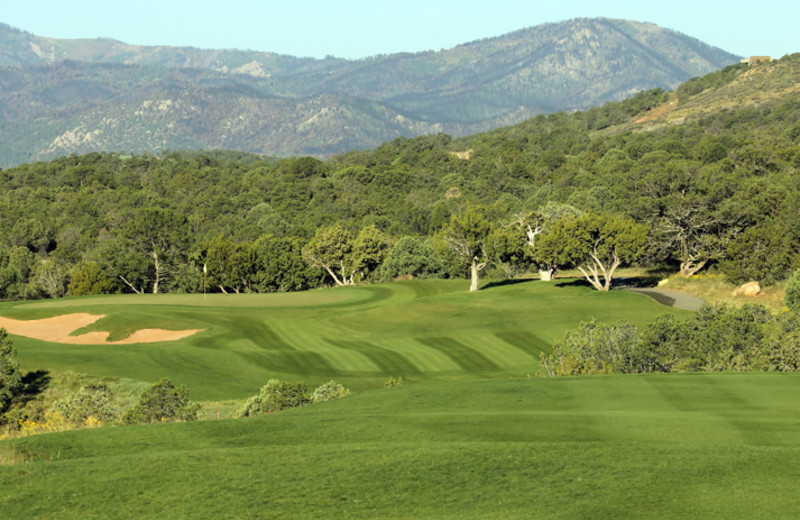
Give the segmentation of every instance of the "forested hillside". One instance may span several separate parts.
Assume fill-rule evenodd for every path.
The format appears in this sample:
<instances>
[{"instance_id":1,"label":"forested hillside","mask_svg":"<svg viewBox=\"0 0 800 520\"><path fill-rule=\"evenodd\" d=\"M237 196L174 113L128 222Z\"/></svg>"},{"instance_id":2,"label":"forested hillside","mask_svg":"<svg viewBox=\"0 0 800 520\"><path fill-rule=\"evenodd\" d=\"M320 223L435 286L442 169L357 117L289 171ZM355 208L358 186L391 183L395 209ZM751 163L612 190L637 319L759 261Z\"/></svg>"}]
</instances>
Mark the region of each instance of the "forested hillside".
<instances>
[{"instance_id":1,"label":"forested hillside","mask_svg":"<svg viewBox=\"0 0 800 520\"><path fill-rule=\"evenodd\" d=\"M538 114L583 109L612 100L621 100L641 90L655 88L672 89L685 80L739 61L738 57L690 37L646 23L607 19L577 19L530 28L437 51L375 56L359 60L294 58L266 52L137 46L106 39L61 40L29 34L0 24L0 168L75 153L98 151L161 152L167 149L233 149L278 156L307 155L323 158L354 149L373 148L396 137L440 133L462 136L516 123Z\"/></svg>"},{"instance_id":2,"label":"forested hillside","mask_svg":"<svg viewBox=\"0 0 800 520\"><path fill-rule=\"evenodd\" d=\"M453 251L453 238L460 227L480 230L479 255L497 275L578 264L574 258L550 254L529 245L529 231L534 231L537 244L587 215L620 219L647 231L646 246L635 257L643 265L667 265L686 274L713 268L735 281L757 280L766 284L786 278L800 263L800 187L796 170L800 164L800 54L758 66L736 65L685 83L674 92L653 90L582 112L541 115L515 126L459 139L442 134L389 141L370 151L354 151L322 161L308 157L269 159L232 152L125 155L98 152L0 170L0 298L13 299L111 292L209 291L282 291L400 276L466 276L471 265Z\"/></svg>"}]
</instances>

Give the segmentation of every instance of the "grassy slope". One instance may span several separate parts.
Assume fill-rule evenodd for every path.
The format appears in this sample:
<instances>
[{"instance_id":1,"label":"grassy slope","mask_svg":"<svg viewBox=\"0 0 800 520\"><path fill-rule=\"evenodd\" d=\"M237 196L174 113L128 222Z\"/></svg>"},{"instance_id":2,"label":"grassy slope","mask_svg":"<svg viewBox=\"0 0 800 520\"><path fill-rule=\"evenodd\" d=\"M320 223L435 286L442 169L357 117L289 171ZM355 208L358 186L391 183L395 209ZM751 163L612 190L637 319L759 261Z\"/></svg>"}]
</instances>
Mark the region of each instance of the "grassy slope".
<instances>
[{"instance_id":1,"label":"grassy slope","mask_svg":"<svg viewBox=\"0 0 800 520\"><path fill-rule=\"evenodd\" d=\"M473 294L466 293L466 281L413 281L407 282L293 294L243 295L185 295L111 296L0 305L0 316L28 319L78 312L108 315L84 330L109 330L113 338L122 338L137 328L207 329L189 338L176 342L132 345L70 346L14 337L24 368L75 372L152 382L165 375L189 387L193 398L199 400L240 399L253 394L270 377L303 379L312 386L333 379L355 389L379 386L391 376L417 381L429 379L449 380L467 377L523 376L537 372L540 351L549 351L553 342L584 320L615 321L625 318L640 324L670 310L642 296L619 290L605 294L568 282L550 284L534 281L491 287Z\"/></svg>"},{"instance_id":2,"label":"grassy slope","mask_svg":"<svg viewBox=\"0 0 800 520\"><path fill-rule=\"evenodd\" d=\"M253 419L101 429L30 437L0 444L0 449L28 457L28 463L0 467L0 506L5 518L409 518L788 518L800 515L797 491L800 463L799 376L795 374L605 376L579 378L460 381L444 384L433 382L363 392L346 399Z\"/></svg>"}]
</instances>

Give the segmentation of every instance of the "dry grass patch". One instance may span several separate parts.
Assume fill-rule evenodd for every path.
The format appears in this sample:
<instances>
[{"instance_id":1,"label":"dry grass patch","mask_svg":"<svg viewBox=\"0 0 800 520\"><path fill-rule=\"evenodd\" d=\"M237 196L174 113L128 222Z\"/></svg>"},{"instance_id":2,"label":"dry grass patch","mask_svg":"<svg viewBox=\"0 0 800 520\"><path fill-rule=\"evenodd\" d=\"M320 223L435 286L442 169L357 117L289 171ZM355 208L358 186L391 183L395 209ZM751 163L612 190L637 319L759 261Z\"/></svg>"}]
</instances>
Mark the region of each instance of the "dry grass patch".
<instances>
[{"instance_id":1,"label":"dry grass patch","mask_svg":"<svg viewBox=\"0 0 800 520\"><path fill-rule=\"evenodd\" d=\"M761 304L776 312L784 309L784 298L785 282L762 288L762 292L756 296L732 296L732 293L738 286L727 281L722 274L699 274L688 278L676 276L669 277L667 283L662 288L686 293L697 297L710 304L723 305L734 305L738 306L747 303Z\"/></svg>"},{"instance_id":2,"label":"dry grass patch","mask_svg":"<svg viewBox=\"0 0 800 520\"><path fill-rule=\"evenodd\" d=\"M29 461L32 458L15 446L14 446L5 443L0 445L0 466L15 466L23 464ZM6 436L0 436L1 438Z\"/></svg>"}]
</instances>

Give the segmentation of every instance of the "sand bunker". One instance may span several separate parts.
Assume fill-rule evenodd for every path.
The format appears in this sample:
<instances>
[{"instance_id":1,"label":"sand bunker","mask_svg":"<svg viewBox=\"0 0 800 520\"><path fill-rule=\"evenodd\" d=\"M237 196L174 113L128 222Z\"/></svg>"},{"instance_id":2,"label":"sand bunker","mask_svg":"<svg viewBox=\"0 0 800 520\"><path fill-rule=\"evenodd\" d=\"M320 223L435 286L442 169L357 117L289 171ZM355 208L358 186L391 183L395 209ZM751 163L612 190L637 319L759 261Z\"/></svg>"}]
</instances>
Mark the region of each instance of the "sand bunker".
<instances>
[{"instance_id":1,"label":"sand bunker","mask_svg":"<svg viewBox=\"0 0 800 520\"><path fill-rule=\"evenodd\" d=\"M178 340L193 335L202 329L192 330L141 329L136 331L126 338L118 341L108 341L109 332L100 331L87 333L77 336L71 336L70 334L101 319L104 315L70 314L38 320L18 320L0 317L0 328L4 328L11 334L49 342L80 345L112 345L161 342Z\"/></svg>"}]
</instances>

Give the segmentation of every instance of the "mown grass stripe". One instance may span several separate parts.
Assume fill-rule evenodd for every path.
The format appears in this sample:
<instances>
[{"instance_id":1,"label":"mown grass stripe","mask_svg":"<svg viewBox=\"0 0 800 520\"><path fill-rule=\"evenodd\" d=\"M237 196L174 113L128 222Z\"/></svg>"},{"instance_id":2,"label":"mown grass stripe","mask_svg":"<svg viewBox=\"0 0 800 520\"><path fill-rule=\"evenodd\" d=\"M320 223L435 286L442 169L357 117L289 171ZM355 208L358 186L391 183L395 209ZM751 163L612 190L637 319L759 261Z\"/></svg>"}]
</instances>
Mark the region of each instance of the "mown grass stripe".
<instances>
[{"instance_id":1,"label":"mown grass stripe","mask_svg":"<svg viewBox=\"0 0 800 520\"><path fill-rule=\"evenodd\" d=\"M439 372L456 371L460 370L460 366L453 361L450 357L435 349L429 347L418 342L412 338L402 338L390 342L384 341L378 345L401 352L411 362L417 366L423 372Z\"/></svg>"},{"instance_id":2,"label":"mown grass stripe","mask_svg":"<svg viewBox=\"0 0 800 520\"><path fill-rule=\"evenodd\" d=\"M508 369L539 366L539 356L534 357L530 354L501 341L492 333L488 331L476 331L475 333L462 336L456 336L456 339L466 346L486 356L493 362L499 366Z\"/></svg>"},{"instance_id":3,"label":"mown grass stripe","mask_svg":"<svg viewBox=\"0 0 800 520\"><path fill-rule=\"evenodd\" d=\"M364 341L359 341L339 340L327 338L326 341L336 347L355 351L360 353L366 357L376 365L380 371L389 374L419 373L420 369L400 353L380 347L372 343Z\"/></svg>"},{"instance_id":4,"label":"mown grass stripe","mask_svg":"<svg viewBox=\"0 0 800 520\"><path fill-rule=\"evenodd\" d=\"M273 350L295 350L294 347L287 342L280 336L268 324L261 322L254 322L250 322L242 323L242 333L247 335L258 347Z\"/></svg>"},{"instance_id":5,"label":"mown grass stripe","mask_svg":"<svg viewBox=\"0 0 800 520\"><path fill-rule=\"evenodd\" d=\"M449 357L463 369L470 371L497 370L500 367L495 363L475 350L467 346L451 337L430 337L426 338L416 338L421 343L435 349L441 352Z\"/></svg>"},{"instance_id":6,"label":"mown grass stripe","mask_svg":"<svg viewBox=\"0 0 800 520\"><path fill-rule=\"evenodd\" d=\"M502 332L494 333L494 336L507 344L524 352L538 360L541 352L543 351L546 353L550 351L552 347L545 341L530 331L512 331L508 332Z\"/></svg>"},{"instance_id":7,"label":"mown grass stripe","mask_svg":"<svg viewBox=\"0 0 800 520\"><path fill-rule=\"evenodd\" d=\"M301 370L306 374L326 377L338 375L341 371L328 362L324 356L316 352L295 350L289 351L269 352L265 351L259 352L239 352L241 357L267 371L273 371L285 373L297 373Z\"/></svg>"}]
</instances>

